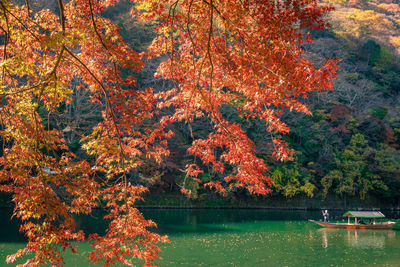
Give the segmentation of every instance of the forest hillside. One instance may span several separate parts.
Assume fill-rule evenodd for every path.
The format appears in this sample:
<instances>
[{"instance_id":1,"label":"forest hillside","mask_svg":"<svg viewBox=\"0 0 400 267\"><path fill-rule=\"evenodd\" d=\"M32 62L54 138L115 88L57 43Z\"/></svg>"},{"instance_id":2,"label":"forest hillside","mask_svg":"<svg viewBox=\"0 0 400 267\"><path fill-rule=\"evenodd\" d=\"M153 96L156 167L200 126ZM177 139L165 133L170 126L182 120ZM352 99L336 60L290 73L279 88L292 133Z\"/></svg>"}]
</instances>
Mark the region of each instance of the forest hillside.
<instances>
[{"instance_id":1,"label":"forest hillside","mask_svg":"<svg viewBox=\"0 0 400 267\"><path fill-rule=\"evenodd\" d=\"M259 121L241 117L228 105L224 106L224 114L233 122L237 122L245 128L247 133L257 146L257 155L267 162L269 174L274 183L272 195L288 198L299 196L324 198L330 195L341 197L349 196L363 199L368 195L386 199L397 203L400 198L400 19L400 0L377 1L373 0L327 0L336 8L325 18L332 25L328 30L312 32L313 44L304 44L305 56L319 65L328 58L340 58L338 76L331 91L309 94L306 101L314 115L310 116L300 113L288 112L283 119L290 127L290 133L280 137L288 142L295 151L294 160L282 162L273 159L269 145L270 137L267 133L265 125ZM177 194L183 184L192 191L191 199L203 199L212 193L196 181L185 179L184 166L195 159L186 151L194 138L206 137L212 128L210 122L203 118L194 121L191 127L183 123L175 123L170 128L176 133L169 141L170 156L161 164L145 159L139 169L129 174L130 182L137 184L144 184L157 194ZM66 121L64 133L71 149L76 153L84 156L79 133L88 133L92 125L101 119L100 112L102 107L87 103L85 92L77 89L74 93L74 100L66 108L61 121ZM142 24L131 17L128 1L122 1L118 5L104 11L104 15L111 19L121 27L121 36L137 51L143 52L154 37L153 29L155 25ZM136 74L139 87L153 87L157 92L171 88L171 82L153 77L158 64L158 60L150 60L141 73ZM202 174L202 178L224 179L221 175L213 172L204 166L206 171ZM248 198L248 193L244 190L232 191L228 198ZM46 1L32 1L31 7L40 9ZM173 111L166 109L165 114ZM58 8L54 1L54 9Z\"/></svg>"}]
</instances>

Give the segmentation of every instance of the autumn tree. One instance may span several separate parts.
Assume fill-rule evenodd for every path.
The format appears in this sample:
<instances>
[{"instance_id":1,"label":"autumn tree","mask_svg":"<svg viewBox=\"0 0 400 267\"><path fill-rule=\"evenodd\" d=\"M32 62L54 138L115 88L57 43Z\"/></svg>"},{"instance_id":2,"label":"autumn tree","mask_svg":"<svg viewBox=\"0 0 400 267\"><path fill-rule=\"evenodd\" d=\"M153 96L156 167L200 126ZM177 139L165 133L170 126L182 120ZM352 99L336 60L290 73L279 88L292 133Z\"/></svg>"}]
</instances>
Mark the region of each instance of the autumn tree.
<instances>
[{"instance_id":1,"label":"autumn tree","mask_svg":"<svg viewBox=\"0 0 400 267\"><path fill-rule=\"evenodd\" d=\"M204 184L223 193L236 188L246 188L251 194L268 194L270 182L264 161L256 156L254 143L247 137L240 124L227 120L220 111L223 106L230 105L245 118L252 118L265 122L274 157L281 160L290 158L291 151L280 136L289 132L288 126L278 118L285 111L310 112L300 99L306 97L309 92L329 89L336 69L334 60L328 60L323 66L317 67L301 55L305 52L298 46L304 42L311 42L309 31L325 28L322 15L331 9L312 0L254 1L181 0L173 1L137 0L132 5L132 14L145 21L155 20L160 24L156 29L158 35L145 53L139 54L132 50L119 34L119 27L101 16L101 12L118 1L100 1L84 0L58 1L58 12L31 9L28 0L22 6L4 0L0 2L0 27L2 34L1 69L1 133L4 143L1 159L1 190L12 193L15 206L14 215L22 220L21 230L28 236L27 247L6 258L11 263L24 254L33 253L27 264L34 266L49 263L55 265L63 265L62 251L68 248L75 251L72 241L84 239L84 233L75 228L74 214L90 214L92 209L102 204L108 213L105 218L111 220L105 236L94 234L88 237L94 248L89 257L94 262L102 261L107 265L118 263L131 265L133 257L143 259L145 265L152 265L160 250L157 243L167 241L167 237L150 232L147 228L156 225L150 220L145 219L135 207L135 202L146 189L142 186L128 183L127 173L137 168L146 158L160 162L168 153L166 140L173 134L165 130L168 124L178 121L186 122L190 126L196 117L208 117L214 129L206 139L194 140L188 152L195 155L195 161L187 166L185 180L194 178L207 166L225 177L223 181L212 181ZM63 129L49 123L51 117L64 111L76 90L83 90L90 101L104 107L101 122L94 126L92 132L81 136L81 141L88 154L95 158L94 162L77 157L66 144ZM133 76L121 73L126 69L140 71L146 59L167 55L158 68L156 75L173 81L175 87L155 94L151 88L137 88ZM158 111L167 107L175 109L173 115L163 117L155 124L154 119ZM190 195L184 180L182 191Z\"/></svg>"}]
</instances>

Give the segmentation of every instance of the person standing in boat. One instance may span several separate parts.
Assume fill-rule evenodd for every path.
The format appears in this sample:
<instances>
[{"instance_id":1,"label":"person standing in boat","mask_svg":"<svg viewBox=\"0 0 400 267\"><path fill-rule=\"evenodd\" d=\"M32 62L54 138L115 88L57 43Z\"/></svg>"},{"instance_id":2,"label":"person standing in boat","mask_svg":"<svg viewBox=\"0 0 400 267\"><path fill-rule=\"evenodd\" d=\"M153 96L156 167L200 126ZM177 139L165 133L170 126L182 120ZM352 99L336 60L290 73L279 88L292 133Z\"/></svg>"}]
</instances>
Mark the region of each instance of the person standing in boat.
<instances>
[{"instance_id":1,"label":"person standing in boat","mask_svg":"<svg viewBox=\"0 0 400 267\"><path fill-rule=\"evenodd\" d=\"M324 210L322 213L322 214L324 218L324 222L329 222L329 215L328 210Z\"/></svg>"}]
</instances>

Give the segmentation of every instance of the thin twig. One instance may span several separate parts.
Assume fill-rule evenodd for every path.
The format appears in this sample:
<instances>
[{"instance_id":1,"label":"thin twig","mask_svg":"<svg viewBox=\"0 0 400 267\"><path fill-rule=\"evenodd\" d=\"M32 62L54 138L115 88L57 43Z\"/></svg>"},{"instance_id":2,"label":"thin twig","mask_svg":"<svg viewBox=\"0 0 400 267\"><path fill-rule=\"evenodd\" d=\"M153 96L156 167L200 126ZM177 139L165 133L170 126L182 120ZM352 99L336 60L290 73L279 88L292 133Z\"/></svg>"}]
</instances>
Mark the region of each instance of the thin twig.
<instances>
[{"instance_id":1,"label":"thin twig","mask_svg":"<svg viewBox=\"0 0 400 267\"><path fill-rule=\"evenodd\" d=\"M25 0L25 4L26 3L28 18L30 15L30 9L29 0Z\"/></svg>"},{"instance_id":2,"label":"thin twig","mask_svg":"<svg viewBox=\"0 0 400 267\"><path fill-rule=\"evenodd\" d=\"M7 56L7 47L9 39L10 33L10 31L8 17L5 10L4 6L2 4L3 8L3 11L6 23L7 29L3 29L3 27L1 27L5 35L4 45L3 54L3 59L4 63L6 61L8 57ZM4 80L5 78L6 64L3 64L2 73L2 79Z\"/></svg>"},{"instance_id":3,"label":"thin twig","mask_svg":"<svg viewBox=\"0 0 400 267\"><path fill-rule=\"evenodd\" d=\"M92 1L90 0L88 0L89 4L91 19L94 29L94 30L100 41L102 45L105 49L109 51L108 47L105 44L101 36L97 30L97 26L95 21L94 16L92 4Z\"/></svg>"}]
</instances>

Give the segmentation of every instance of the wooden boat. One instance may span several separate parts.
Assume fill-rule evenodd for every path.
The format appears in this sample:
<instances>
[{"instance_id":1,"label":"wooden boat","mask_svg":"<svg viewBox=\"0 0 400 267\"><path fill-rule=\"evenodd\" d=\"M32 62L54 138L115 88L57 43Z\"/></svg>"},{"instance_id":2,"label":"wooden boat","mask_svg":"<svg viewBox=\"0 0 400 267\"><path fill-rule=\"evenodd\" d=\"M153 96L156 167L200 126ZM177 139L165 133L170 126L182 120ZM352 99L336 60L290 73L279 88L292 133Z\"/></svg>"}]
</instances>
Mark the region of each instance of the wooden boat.
<instances>
[{"instance_id":1,"label":"wooden boat","mask_svg":"<svg viewBox=\"0 0 400 267\"><path fill-rule=\"evenodd\" d=\"M356 229L392 229L396 222L390 222L392 221L384 222L376 222L376 219L380 219L385 218L385 215L380 212L376 211L348 211L343 214L343 217L348 217L348 223L340 223L326 222L311 220L310 221L324 227L333 228ZM364 222L363 219L369 219L369 222ZM350 218L354 218L354 223L351 222Z\"/></svg>"}]
</instances>

